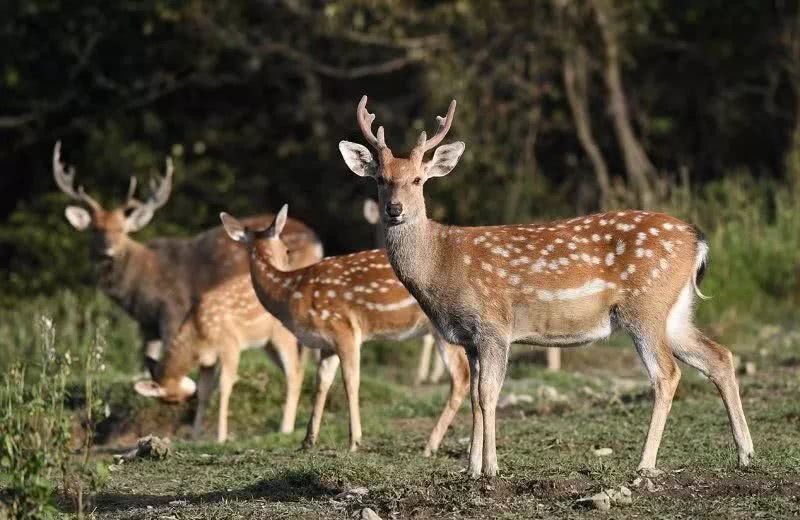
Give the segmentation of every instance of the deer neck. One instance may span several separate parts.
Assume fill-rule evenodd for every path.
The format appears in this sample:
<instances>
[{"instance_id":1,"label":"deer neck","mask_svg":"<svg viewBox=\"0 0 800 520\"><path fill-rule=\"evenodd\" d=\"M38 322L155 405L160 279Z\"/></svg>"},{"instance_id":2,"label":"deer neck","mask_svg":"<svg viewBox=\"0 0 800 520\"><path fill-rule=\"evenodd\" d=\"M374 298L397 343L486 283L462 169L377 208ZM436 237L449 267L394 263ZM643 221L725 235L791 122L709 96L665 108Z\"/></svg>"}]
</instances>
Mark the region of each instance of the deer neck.
<instances>
[{"instance_id":1,"label":"deer neck","mask_svg":"<svg viewBox=\"0 0 800 520\"><path fill-rule=\"evenodd\" d=\"M433 278L434 268L439 257L440 249L438 241L439 231L444 226L424 216L423 217L407 223L396 226L384 226L384 233L388 258L399 279L408 289L416 297L431 285Z\"/></svg>"},{"instance_id":2,"label":"deer neck","mask_svg":"<svg viewBox=\"0 0 800 520\"><path fill-rule=\"evenodd\" d=\"M291 315L289 303L305 268L292 271L284 271L275 267L270 253L260 244L256 243L251 251L250 265L254 288L259 299L266 310L284 324L291 323Z\"/></svg>"}]
</instances>

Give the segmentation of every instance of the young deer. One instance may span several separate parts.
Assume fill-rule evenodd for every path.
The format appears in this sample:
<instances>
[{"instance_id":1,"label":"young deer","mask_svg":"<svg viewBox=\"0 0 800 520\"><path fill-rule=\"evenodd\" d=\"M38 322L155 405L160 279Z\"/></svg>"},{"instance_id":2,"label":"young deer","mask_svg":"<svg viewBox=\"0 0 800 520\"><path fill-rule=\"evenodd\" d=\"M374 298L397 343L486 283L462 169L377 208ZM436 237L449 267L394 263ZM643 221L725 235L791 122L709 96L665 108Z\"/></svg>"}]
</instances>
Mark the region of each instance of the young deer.
<instances>
[{"instance_id":1,"label":"young deer","mask_svg":"<svg viewBox=\"0 0 800 520\"><path fill-rule=\"evenodd\" d=\"M145 346L146 360L151 370L161 350L162 342L168 342L189 312L192 304L204 292L230 277L248 272L248 257L218 226L190 238L157 238L146 243L137 242L130 235L146 226L153 217L156 210L165 205L171 192L173 170L171 161L167 158L166 173L153 187L153 194L144 202L135 199L136 179L132 177L126 202L107 211L80 187L74 188L74 168L65 169L60 156L60 143L56 143L52 160L54 178L61 191L81 202L81 206L68 206L64 214L74 229L91 232L90 253L101 288L139 323ZM322 257L321 243L313 231L297 220L289 220L284 237L292 250L292 264L296 266L310 265ZM249 225L266 225L274 219L273 214L247 219Z\"/></svg>"},{"instance_id":2,"label":"young deer","mask_svg":"<svg viewBox=\"0 0 800 520\"><path fill-rule=\"evenodd\" d=\"M241 350L262 346L281 369L286 377L286 394L280 430L283 434L293 432L297 407L303 378L306 350L300 347L295 337L273 317L264 311L255 294L248 273L227 280L211 290L204 293L176 334L166 346L163 358L155 367L153 380L140 381L135 384L135 389L139 394L172 403L185 401L197 392L198 404L194 420L193 435L199 437L208 400L213 389L215 365L220 364L220 397L217 437L218 442L225 442L228 435L228 404L237 373ZM198 385L187 376L196 366L201 367Z\"/></svg>"},{"instance_id":3,"label":"young deer","mask_svg":"<svg viewBox=\"0 0 800 520\"><path fill-rule=\"evenodd\" d=\"M728 413L740 465L747 465L754 453L739 394L730 351L703 335L691 322L693 301L706 264L708 245L696 228L667 215L642 211L618 211L541 224L474 227L446 226L427 218L422 186L428 179L449 174L466 148L462 141L438 147L452 124L456 103L452 102L432 140L423 131L408 158L395 158L386 144L382 126L375 136L371 128L375 115L367 113L365 95L357 107L357 120L366 140L378 152L377 160L363 145L342 141L339 149L352 172L376 179L389 261L396 273L447 341L465 346L470 364L473 425L469 470L472 477L496 475L495 410L506 369L510 342L559 347L584 344L609 336L614 328L621 327L631 336L654 389L655 403L639 469L655 471L657 452L680 373L675 357L707 375L717 386ZM432 160L424 162L423 155L436 147Z\"/></svg>"},{"instance_id":4,"label":"young deer","mask_svg":"<svg viewBox=\"0 0 800 520\"><path fill-rule=\"evenodd\" d=\"M418 366L415 380L415 384L419 385L425 382L436 383L440 380L445 370L443 357L437 352L433 350L434 343L434 339L431 334L427 334L422 337L423 346ZM376 249L385 249L385 245L383 237L383 232L379 225L380 219L378 204L372 199L365 199L363 210L364 217L367 222L374 226L375 233L374 242ZM433 371L431 371L431 359L433 356Z\"/></svg>"},{"instance_id":5,"label":"young deer","mask_svg":"<svg viewBox=\"0 0 800 520\"><path fill-rule=\"evenodd\" d=\"M328 257L316 264L292 271L287 261L287 246L279 237L286 223L288 209L285 204L270 227L263 230L253 231L226 213L221 214L223 225L232 238L246 245L250 253L252 283L259 299L266 309L292 331L305 346L320 349L313 409L303 446L310 449L317 441L326 398L340 360L350 416L350 451L356 451L362 438L359 406L360 352L362 342L376 339L401 340L432 332L432 326L414 299L396 278L382 250L365 251L338 257ZM437 345L445 360L451 379L450 395L425 448L425 455L434 453L467 392L468 386L468 368L463 349L446 343L436 334Z\"/></svg>"}]
</instances>

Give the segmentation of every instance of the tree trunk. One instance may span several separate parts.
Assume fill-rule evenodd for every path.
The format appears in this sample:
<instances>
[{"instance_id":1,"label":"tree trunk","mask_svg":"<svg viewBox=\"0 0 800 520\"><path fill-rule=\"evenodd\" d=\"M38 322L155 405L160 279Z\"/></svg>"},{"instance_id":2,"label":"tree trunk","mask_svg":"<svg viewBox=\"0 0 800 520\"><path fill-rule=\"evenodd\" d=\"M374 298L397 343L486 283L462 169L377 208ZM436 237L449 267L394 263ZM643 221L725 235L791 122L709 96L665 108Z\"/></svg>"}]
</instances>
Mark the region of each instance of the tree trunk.
<instances>
[{"instance_id":1,"label":"tree trunk","mask_svg":"<svg viewBox=\"0 0 800 520\"><path fill-rule=\"evenodd\" d=\"M613 199L608 168L601 151L594 137L591 125L591 120L588 107L587 84L587 58L585 50L582 46L577 45L572 49L566 49L563 58L562 71L568 102L571 110L579 141L591 162L600 192L600 206L605 209L613 205Z\"/></svg>"},{"instance_id":2,"label":"tree trunk","mask_svg":"<svg viewBox=\"0 0 800 520\"><path fill-rule=\"evenodd\" d=\"M629 179L636 191L642 208L652 207L655 201L655 189L658 180L656 170L635 134L628 111L627 103L622 82L619 58L619 45L613 11L613 6L606 0L590 0L603 41L605 56L604 78L609 96L609 110Z\"/></svg>"}]
</instances>

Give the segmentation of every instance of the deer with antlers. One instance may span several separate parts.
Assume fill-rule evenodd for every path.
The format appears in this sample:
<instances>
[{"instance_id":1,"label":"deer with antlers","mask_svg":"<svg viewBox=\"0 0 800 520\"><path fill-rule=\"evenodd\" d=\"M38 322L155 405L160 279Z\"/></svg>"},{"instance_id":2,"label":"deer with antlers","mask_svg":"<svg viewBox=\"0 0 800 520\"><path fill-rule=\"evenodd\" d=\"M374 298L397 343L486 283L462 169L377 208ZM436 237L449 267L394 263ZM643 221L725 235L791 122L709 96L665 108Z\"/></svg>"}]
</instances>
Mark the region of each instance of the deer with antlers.
<instances>
[{"instance_id":1,"label":"deer with antlers","mask_svg":"<svg viewBox=\"0 0 800 520\"><path fill-rule=\"evenodd\" d=\"M134 387L139 394L172 403L182 402L197 394L198 402L194 420L193 437L198 438L202 431L203 417L214 385L215 365L220 364L220 382L217 442L226 442L228 435L228 405L237 374L241 351L262 346L282 371L286 379L286 392L280 431L285 434L293 431L304 371L303 366L308 351L300 347L295 337L273 317L264 311L254 292L249 274L245 273L225 281L202 295L190 314L167 344L164 355L155 367L153 379L137 382ZM188 377L189 372L199 366L200 376L197 384Z\"/></svg>"},{"instance_id":2,"label":"deer with antlers","mask_svg":"<svg viewBox=\"0 0 800 520\"><path fill-rule=\"evenodd\" d=\"M52 161L54 179L60 190L79 202L81 206L68 206L65 211L66 218L73 227L80 231L89 230L91 234L91 255L100 287L139 323L145 345L145 359L152 373L162 348L162 342L168 342L188 315L194 302L206 291L230 277L249 272L247 254L234 244L218 226L190 238L158 238L145 243L137 242L130 235L146 226L159 208L165 205L171 193L173 169L171 160L167 159L165 175L152 185L152 194L144 202L135 198L136 179L132 176L125 204L106 210L81 187L75 188L75 169L63 166L60 142L55 145ZM322 246L315 233L298 220L290 220L287 224L284 237L292 251L291 261L294 266L308 265L322 258ZM251 225L266 225L274 219L274 215L263 215L246 220Z\"/></svg>"},{"instance_id":3,"label":"deer with antlers","mask_svg":"<svg viewBox=\"0 0 800 520\"><path fill-rule=\"evenodd\" d=\"M366 95L357 106L357 120L365 139L377 151L377 158L361 144L343 141L338 145L348 167L357 175L376 180L389 261L398 277L447 341L464 346L469 357L473 422L468 471L473 478L497 475L495 411L506 369L510 343L515 342L560 347L585 344L607 337L619 326L630 335L654 389L654 407L639 467L642 472L655 472L657 452L681 373L676 358L699 370L716 385L727 410L740 465L747 466L755 453L742 406L730 351L702 334L692 323L692 307L707 260L708 244L696 227L665 214L631 210L603 213L540 224L473 227L447 226L427 218L423 190L425 181L451 173L465 149L463 141L439 146L451 127L457 102L453 101L431 140L423 131L407 159L395 157L386 143L382 126L375 135L371 129L375 115L366 111ZM424 160L425 153L435 149L432 159Z\"/></svg>"},{"instance_id":4,"label":"deer with antlers","mask_svg":"<svg viewBox=\"0 0 800 520\"><path fill-rule=\"evenodd\" d=\"M431 334L426 334L422 339L422 347L414 384L419 385L425 382L436 383L440 380L445 371L444 361L441 355L433 349L435 341ZM363 210L363 214L366 221L373 226L375 231L374 244L377 249L384 249L383 232L379 225L380 219L379 211L377 202L372 199L365 199ZM433 368L431 371L431 358L433 358Z\"/></svg>"},{"instance_id":5,"label":"deer with antlers","mask_svg":"<svg viewBox=\"0 0 800 520\"><path fill-rule=\"evenodd\" d=\"M311 266L293 270L287 260L287 245L279 238L287 220L288 207L284 205L271 225L265 229L253 230L226 213L221 214L223 225L231 238L243 244L249 251L252 282L259 299L266 309L292 331L305 346L320 349L312 413L303 447L313 447L318 438L327 395L340 362L348 402L350 422L350 451L356 451L361 443L362 434L359 408L360 354L362 342L376 339L401 340L433 332L440 352L444 358L451 380L450 396L431 434L425 450L426 455L434 454L467 392L469 376L466 358L461 348L444 342L436 333L415 300L395 277L383 250L374 250L327 258Z\"/></svg>"}]
</instances>

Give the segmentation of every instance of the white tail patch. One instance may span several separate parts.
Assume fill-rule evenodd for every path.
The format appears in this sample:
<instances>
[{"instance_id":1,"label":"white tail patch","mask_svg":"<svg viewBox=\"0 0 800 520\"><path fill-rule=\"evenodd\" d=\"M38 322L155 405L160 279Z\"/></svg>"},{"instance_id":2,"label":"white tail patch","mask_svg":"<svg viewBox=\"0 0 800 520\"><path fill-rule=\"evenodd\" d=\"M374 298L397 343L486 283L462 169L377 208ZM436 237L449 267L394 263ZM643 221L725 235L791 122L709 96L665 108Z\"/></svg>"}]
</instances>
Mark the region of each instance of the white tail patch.
<instances>
[{"instance_id":1,"label":"white tail patch","mask_svg":"<svg viewBox=\"0 0 800 520\"><path fill-rule=\"evenodd\" d=\"M706 261L709 250L708 244L704 241L699 241L697 244L697 251L694 272L692 276L692 283L694 291L698 297L704 300L710 299L710 297L703 294L699 289L697 282L697 273L701 267Z\"/></svg>"}]
</instances>

